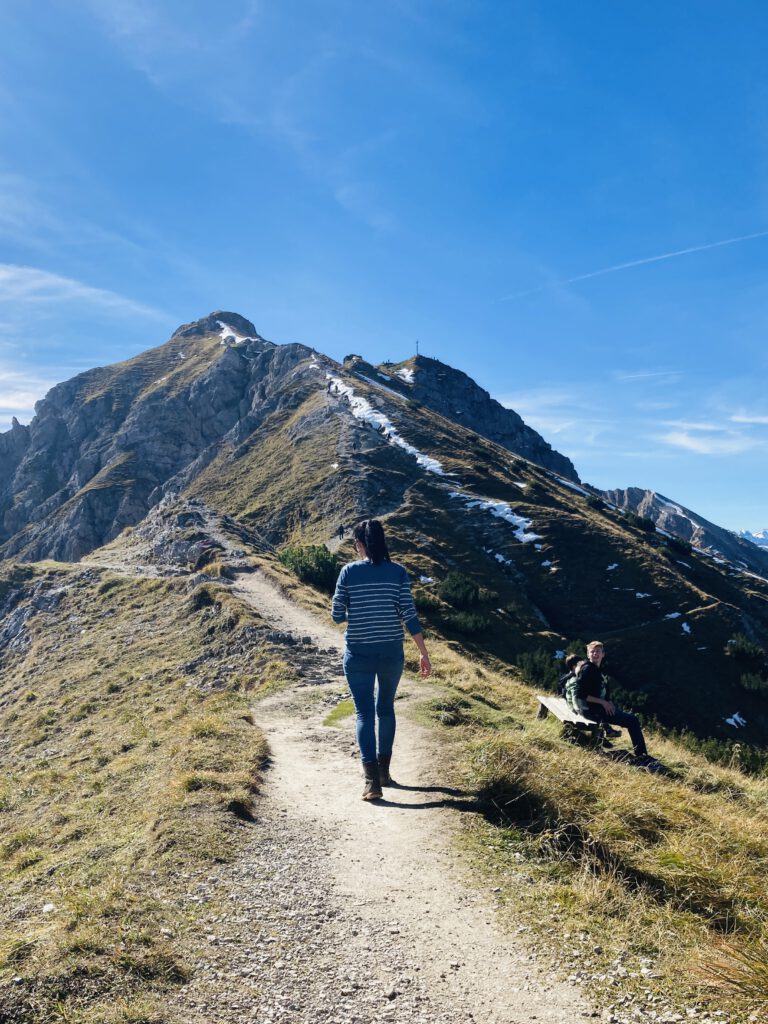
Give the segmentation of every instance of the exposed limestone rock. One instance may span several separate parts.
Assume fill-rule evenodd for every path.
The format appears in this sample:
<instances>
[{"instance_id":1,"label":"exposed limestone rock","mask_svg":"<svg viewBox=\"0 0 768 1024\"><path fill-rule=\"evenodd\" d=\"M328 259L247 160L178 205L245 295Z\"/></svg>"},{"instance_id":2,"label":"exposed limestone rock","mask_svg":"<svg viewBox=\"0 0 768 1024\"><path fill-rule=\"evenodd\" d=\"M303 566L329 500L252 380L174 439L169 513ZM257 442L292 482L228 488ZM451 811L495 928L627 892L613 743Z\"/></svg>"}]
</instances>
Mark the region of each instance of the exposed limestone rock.
<instances>
[{"instance_id":1,"label":"exposed limestone rock","mask_svg":"<svg viewBox=\"0 0 768 1024\"><path fill-rule=\"evenodd\" d=\"M625 509L652 520L658 528L716 556L721 556L756 573L764 576L768 575L768 552L756 546L734 533L712 523L681 505L652 490L631 487L626 489L607 490L603 492L608 501L620 508Z\"/></svg>"},{"instance_id":2,"label":"exposed limestone rock","mask_svg":"<svg viewBox=\"0 0 768 1024\"><path fill-rule=\"evenodd\" d=\"M235 314L219 312L192 325L185 325L164 345L116 366L91 370L53 388L37 407L37 414L28 428L17 425L0 440L0 557L76 559L116 536L125 526L137 523L186 469L192 474L213 457L225 439L235 445L280 404L292 400L288 381L297 364L305 362L312 351L300 345L275 346L259 337L251 324ZM222 321L242 337L231 345L222 335Z\"/></svg>"},{"instance_id":3,"label":"exposed limestone rock","mask_svg":"<svg viewBox=\"0 0 768 1024\"><path fill-rule=\"evenodd\" d=\"M494 442L570 480L578 482L579 478L575 468L569 459L556 451L514 411L503 406L466 374L437 360L417 355L407 366L413 370L413 383L398 389L447 418L458 422Z\"/></svg>"}]
</instances>

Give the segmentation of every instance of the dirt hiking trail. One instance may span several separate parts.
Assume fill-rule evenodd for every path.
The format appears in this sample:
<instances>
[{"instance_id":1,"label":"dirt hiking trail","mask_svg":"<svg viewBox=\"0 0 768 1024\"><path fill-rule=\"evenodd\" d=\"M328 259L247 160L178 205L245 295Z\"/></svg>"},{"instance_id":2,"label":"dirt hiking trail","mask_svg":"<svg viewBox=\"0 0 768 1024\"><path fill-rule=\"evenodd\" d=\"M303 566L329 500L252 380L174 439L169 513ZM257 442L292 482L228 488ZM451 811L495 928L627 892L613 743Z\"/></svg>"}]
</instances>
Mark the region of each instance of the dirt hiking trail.
<instances>
[{"instance_id":1,"label":"dirt hiking trail","mask_svg":"<svg viewBox=\"0 0 768 1024\"><path fill-rule=\"evenodd\" d=\"M175 997L172 1008L183 1022L212 1024L251 1021L291 1024L378 1024L383 1021L416 1024L521 1024L533 1021L561 1024L596 1015L577 988L549 979L521 936L510 936L497 926L492 902L471 886L453 842L462 815L479 811L470 796L445 786L437 763L437 740L410 712L430 691L430 684L404 679L397 704L398 730L391 772L398 783L377 804L362 801L362 776L350 717L334 728L322 725L344 685L340 655L343 638L330 624L293 605L259 573L239 576L233 590L278 630L297 640L286 648L286 658L304 667L300 685L261 700L253 711L270 744L271 764L258 800L253 838L236 861L190 882L189 898L199 902L210 953L190 984ZM205 917L207 895L227 898L232 913Z\"/></svg>"}]
</instances>

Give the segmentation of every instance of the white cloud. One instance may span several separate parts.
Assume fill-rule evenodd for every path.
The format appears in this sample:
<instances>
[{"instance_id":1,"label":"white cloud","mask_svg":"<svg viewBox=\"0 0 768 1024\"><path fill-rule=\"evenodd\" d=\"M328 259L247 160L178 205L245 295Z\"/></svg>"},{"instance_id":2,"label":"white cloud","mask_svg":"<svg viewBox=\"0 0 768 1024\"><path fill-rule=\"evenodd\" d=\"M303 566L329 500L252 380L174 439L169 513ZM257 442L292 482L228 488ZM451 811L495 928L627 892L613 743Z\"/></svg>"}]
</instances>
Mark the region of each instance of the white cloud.
<instances>
[{"instance_id":1,"label":"white cloud","mask_svg":"<svg viewBox=\"0 0 768 1024\"><path fill-rule=\"evenodd\" d=\"M678 420L671 420L667 421L663 421L661 425L685 432L727 432L730 428L713 422Z\"/></svg>"},{"instance_id":2,"label":"white cloud","mask_svg":"<svg viewBox=\"0 0 768 1024\"><path fill-rule=\"evenodd\" d=\"M614 371L614 379L618 381L628 382L637 380L642 381L647 381L651 379L656 379L657 383L674 383L680 380L682 375L680 371L674 370L662 370L658 371L642 371L632 372Z\"/></svg>"},{"instance_id":3,"label":"white cloud","mask_svg":"<svg viewBox=\"0 0 768 1024\"><path fill-rule=\"evenodd\" d=\"M595 406L586 397L578 395L575 389L555 388L541 388L528 391L504 395L496 398L501 404L517 412L527 424L539 432L546 438L557 435L561 440L570 439L572 443L596 444L601 436L612 427L611 421L595 413Z\"/></svg>"},{"instance_id":4,"label":"white cloud","mask_svg":"<svg viewBox=\"0 0 768 1024\"><path fill-rule=\"evenodd\" d=\"M34 405L59 381L27 370L17 370L0 363L0 431L5 431L10 428L12 417L16 416L21 422L28 423L34 413Z\"/></svg>"},{"instance_id":5,"label":"white cloud","mask_svg":"<svg viewBox=\"0 0 768 1024\"><path fill-rule=\"evenodd\" d=\"M171 319L165 313L112 291L95 287L73 279L36 268L9 264L0 264L0 301L28 308L65 302L73 302L122 315L140 316L167 322Z\"/></svg>"},{"instance_id":6,"label":"white cloud","mask_svg":"<svg viewBox=\"0 0 768 1024\"><path fill-rule=\"evenodd\" d=\"M725 436L706 436L700 433L696 434L683 430L677 430L661 435L657 435L656 439L664 444L699 454L717 456L739 454L755 448L759 443L745 435L734 432Z\"/></svg>"},{"instance_id":7,"label":"white cloud","mask_svg":"<svg viewBox=\"0 0 768 1024\"><path fill-rule=\"evenodd\" d=\"M735 414L730 417L731 422L750 425L768 425L768 415L763 414L739 413L740 414Z\"/></svg>"}]
</instances>

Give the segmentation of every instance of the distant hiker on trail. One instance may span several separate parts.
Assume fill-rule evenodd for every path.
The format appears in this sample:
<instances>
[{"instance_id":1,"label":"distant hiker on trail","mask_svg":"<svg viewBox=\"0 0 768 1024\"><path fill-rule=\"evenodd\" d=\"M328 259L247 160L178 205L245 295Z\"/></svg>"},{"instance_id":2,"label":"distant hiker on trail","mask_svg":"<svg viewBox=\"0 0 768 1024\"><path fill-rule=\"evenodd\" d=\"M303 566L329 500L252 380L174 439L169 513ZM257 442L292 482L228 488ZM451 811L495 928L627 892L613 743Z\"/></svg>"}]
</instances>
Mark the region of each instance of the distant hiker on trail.
<instances>
[{"instance_id":1,"label":"distant hiker on trail","mask_svg":"<svg viewBox=\"0 0 768 1024\"><path fill-rule=\"evenodd\" d=\"M343 539L345 532L345 528L343 524L340 524L338 527L337 534L339 539Z\"/></svg>"},{"instance_id":2,"label":"distant hiker on trail","mask_svg":"<svg viewBox=\"0 0 768 1024\"><path fill-rule=\"evenodd\" d=\"M587 661L582 663L576 674L576 682L572 692L577 709L587 718L593 721L608 723L628 729L634 750L635 763L642 767L655 767L658 763L648 755L645 740L639 721L635 715L621 710L609 699L607 679L600 668L606 654L604 646L601 641L591 641L586 647Z\"/></svg>"},{"instance_id":3,"label":"distant hiker on trail","mask_svg":"<svg viewBox=\"0 0 768 1024\"><path fill-rule=\"evenodd\" d=\"M364 520L353 529L355 549L361 559L346 564L339 573L330 613L336 623L347 621L343 667L356 710L356 733L365 777L364 800L374 800L382 797L382 786L393 785L389 770L396 727L394 701L404 663L403 640L403 622L420 651L420 675L426 679L431 673L431 665L411 595L409 578L404 568L390 560L382 525L378 520ZM379 687L374 695L376 679ZM378 719L378 749L376 733Z\"/></svg>"}]
</instances>

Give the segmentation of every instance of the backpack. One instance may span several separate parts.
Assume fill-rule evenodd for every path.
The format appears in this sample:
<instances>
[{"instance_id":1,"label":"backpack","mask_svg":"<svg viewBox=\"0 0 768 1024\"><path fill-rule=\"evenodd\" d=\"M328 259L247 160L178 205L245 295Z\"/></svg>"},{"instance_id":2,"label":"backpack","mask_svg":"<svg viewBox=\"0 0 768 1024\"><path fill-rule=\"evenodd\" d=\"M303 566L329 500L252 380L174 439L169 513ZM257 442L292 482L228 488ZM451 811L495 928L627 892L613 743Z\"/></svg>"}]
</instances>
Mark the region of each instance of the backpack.
<instances>
[{"instance_id":1,"label":"backpack","mask_svg":"<svg viewBox=\"0 0 768 1024\"><path fill-rule=\"evenodd\" d=\"M568 681L572 678L572 672L566 672L565 674L561 675L558 681L557 694L561 697L565 697L566 695Z\"/></svg>"},{"instance_id":2,"label":"backpack","mask_svg":"<svg viewBox=\"0 0 768 1024\"><path fill-rule=\"evenodd\" d=\"M578 695L579 687L579 683L577 675L570 673L565 682L565 688L564 695L569 708L576 713L581 714L582 712Z\"/></svg>"}]
</instances>

